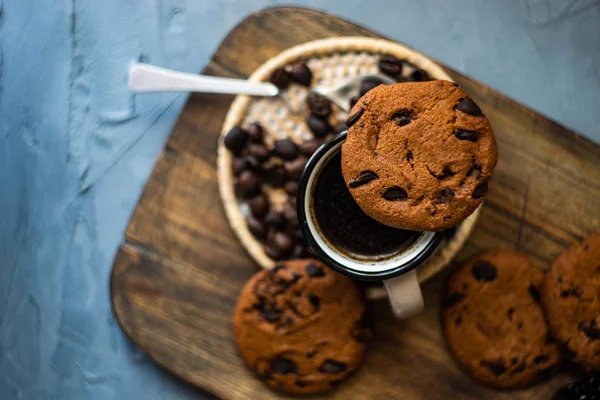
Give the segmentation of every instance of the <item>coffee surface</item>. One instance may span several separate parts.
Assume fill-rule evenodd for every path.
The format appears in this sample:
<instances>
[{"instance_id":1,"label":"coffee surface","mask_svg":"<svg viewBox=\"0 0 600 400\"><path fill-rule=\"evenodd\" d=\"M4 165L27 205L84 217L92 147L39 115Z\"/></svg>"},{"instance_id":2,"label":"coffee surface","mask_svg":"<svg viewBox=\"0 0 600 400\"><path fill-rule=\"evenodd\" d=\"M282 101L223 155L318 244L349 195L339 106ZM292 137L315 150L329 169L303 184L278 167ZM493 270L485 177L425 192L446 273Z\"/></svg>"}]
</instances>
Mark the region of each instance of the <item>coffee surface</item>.
<instances>
[{"instance_id":1,"label":"coffee surface","mask_svg":"<svg viewBox=\"0 0 600 400\"><path fill-rule=\"evenodd\" d=\"M389 256L397 253L409 247L416 240L420 233L390 227L382 224L366 215L354 200L345 184L341 171L341 154L332 157L317 178L312 210L318 223L319 228L332 245L340 250L353 256L364 257Z\"/></svg>"}]
</instances>

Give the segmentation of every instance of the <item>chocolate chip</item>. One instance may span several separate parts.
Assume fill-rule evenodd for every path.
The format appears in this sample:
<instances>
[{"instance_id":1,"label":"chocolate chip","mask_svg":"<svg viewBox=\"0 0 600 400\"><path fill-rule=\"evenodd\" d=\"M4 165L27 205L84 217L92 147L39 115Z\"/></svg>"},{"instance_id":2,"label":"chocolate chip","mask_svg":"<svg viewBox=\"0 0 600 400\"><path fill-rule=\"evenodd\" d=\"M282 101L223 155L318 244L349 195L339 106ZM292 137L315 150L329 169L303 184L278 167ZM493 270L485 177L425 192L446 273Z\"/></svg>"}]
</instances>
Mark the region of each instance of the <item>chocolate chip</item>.
<instances>
[{"instance_id":1,"label":"chocolate chip","mask_svg":"<svg viewBox=\"0 0 600 400\"><path fill-rule=\"evenodd\" d=\"M307 382L302 380L298 378L295 382L295 384L299 387L305 387L309 384Z\"/></svg>"},{"instance_id":2,"label":"chocolate chip","mask_svg":"<svg viewBox=\"0 0 600 400\"><path fill-rule=\"evenodd\" d=\"M544 355L541 355L534 358L534 363L537 364L541 364L545 363L549 361L549 359L548 357Z\"/></svg>"},{"instance_id":3,"label":"chocolate chip","mask_svg":"<svg viewBox=\"0 0 600 400\"><path fill-rule=\"evenodd\" d=\"M312 114L306 118L306 123L313 135L318 138L322 138L332 131L331 127L327 121L316 116Z\"/></svg>"},{"instance_id":4,"label":"chocolate chip","mask_svg":"<svg viewBox=\"0 0 600 400\"><path fill-rule=\"evenodd\" d=\"M271 369L270 367L272 373L283 374L292 374L296 373L297 368L296 363L288 359L281 356L277 356L276 358L271 361Z\"/></svg>"},{"instance_id":5,"label":"chocolate chip","mask_svg":"<svg viewBox=\"0 0 600 400\"><path fill-rule=\"evenodd\" d=\"M403 189L399 187L393 187L389 189L383 194L383 198L388 201L403 201L407 200L408 196L407 192Z\"/></svg>"},{"instance_id":6,"label":"chocolate chip","mask_svg":"<svg viewBox=\"0 0 600 400\"><path fill-rule=\"evenodd\" d=\"M239 175L238 181L240 188L242 197L247 198L251 197L259 193L261 184L260 180L253 172L246 170Z\"/></svg>"},{"instance_id":7,"label":"chocolate chip","mask_svg":"<svg viewBox=\"0 0 600 400\"><path fill-rule=\"evenodd\" d=\"M456 326L460 325L462 321L462 317L461 316L457 316L454 323L455 323Z\"/></svg>"},{"instance_id":8,"label":"chocolate chip","mask_svg":"<svg viewBox=\"0 0 600 400\"><path fill-rule=\"evenodd\" d=\"M331 359L327 359L320 368L319 371L323 373L330 374L337 374L342 372L346 370L347 369L347 365L345 363L336 361Z\"/></svg>"},{"instance_id":9,"label":"chocolate chip","mask_svg":"<svg viewBox=\"0 0 600 400\"><path fill-rule=\"evenodd\" d=\"M487 182L484 182L476 187L473 192L472 195L473 198L477 199L482 197L486 195L487 194L488 186Z\"/></svg>"},{"instance_id":10,"label":"chocolate chip","mask_svg":"<svg viewBox=\"0 0 600 400\"><path fill-rule=\"evenodd\" d=\"M577 297L575 298L580 298L582 293L581 292L580 290L576 288L572 288L572 289L563 290L560 294L561 298L566 298L570 296Z\"/></svg>"},{"instance_id":11,"label":"chocolate chip","mask_svg":"<svg viewBox=\"0 0 600 400\"><path fill-rule=\"evenodd\" d=\"M264 220L267 224L268 225L277 229L282 229L285 225L285 219L282 214L274 210L270 210L266 215Z\"/></svg>"},{"instance_id":12,"label":"chocolate chip","mask_svg":"<svg viewBox=\"0 0 600 400\"><path fill-rule=\"evenodd\" d=\"M298 155L299 149L297 145L292 140L288 139L282 139L284 140L279 140L274 143L273 153L280 158L287 161L292 160Z\"/></svg>"},{"instance_id":13,"label":"chocolate chip","mask_svg":"<svg viewBox=\"0 0 600 400\"><path fill-rule=\"evenodd\" d=\"M309 110L312 115L322 119L327 119L331 115L332 109L330 100L323 96L322 96L315 92L310 92L307 97L307 102Z\"/></svg>"},{"instance_id":14,"label":"chocolate chip","mask_svg":"<svg viewBox=\"0 0 600 400\"><path fill-rule=\"evenodd\" d=\"M376 179L378 179L378 175L375 173L371 171L362 171L359 176L355 179L351 181L350 181L348 186L353 189L364 185Z\"/></svg>"},{"instance_id":15,"label":"chocolate chip","mask_svg":"<svg viewBox=\"0 0 600 400\"><path fill-rule=\"evenodd\" d=\"M482 361L481 360L480 365L488 369L493 375L498 376L502 375L505 371L506 369L502 363L500 362L494 362Z\"/></svg>"},{"instance_id":16,"label":"chocolate chip","mask_svg":"<svg viewBox=\"0 0 600 400\"><path fill-rule=\"evenodd\" d=\"M311 263L310 263L306 265L306 272L309 277L314 277L312 278L319 277L324 277L325 275L324 269L315 264Z\"/></svg>"},{"instance_id":17,"label":"chocolate chip","mask_svg":"<svg viewBox=\"0 0 600 400\"><path fill-rule=\"evenodd\" d=\"M271 243L282 253L287 253L292 250L294 246L294 242L290 236L286 233L282 232L274 232Z\"/></svg>"},{"instance_id":18,"label":"chocolate chip","mask_svg":"<svg viewBox=\"0 0 600 400\"><path fill-rule=\"evenodd\" d=\"M269 322L274 323L280 320L280 313L276 311L269 310L262 313L263 318Z\"/></svg>"},{"instance_id":19,"label":"chocolate chip","mask_svg":"<svg viewBox=\"0 0 600 400\"><path fill-rule=\"evenodd\" d=\"M285 183L287 178L287 174L283 166L275 166L268 170L266 174L266 179L269 184L274 187L281 187Z\"/></svg>"},{"instance_id":20,"label":"chocolate chip","mask_svg":"<svg viewBox=\"0 0 600 400\"><path fill-rule=\"evenodd\" d=\"M352 109L356 104L359 101L360 97L361 96L354 96L349 99L349 109Z\"/></svg>"},{"instance_id":21,"label":"chocolate chip","mask_svg":"<svg viewBox=\"0 0 600 400\"><path fill-rule=\"evenodd\" d=\"M584 247L584 251L588 251L589 249L589 244L585 244Z\"/></svg>"},{"instance_id":22,"label":"chocolate chip","mask_svg":"<svg viewBox=\"0 0 600 400\"><path fill-rule=\"evenodd\" d=\"M480 281L489 282L496 280L497 272L495 266L489 263L484 261L479 260L474 263L471 271L476 280Z\"/></svg>"},{"instance_id":23,"label":"chocolate chip","mask_svg":"<svg viewBox=\"0 0 600 400\"><path fill-rule=\"evenodd\" d=\"M454 133L457 139L461 140L465 140L473 142L477 142L478 138L478 136L474 131L460 130L456 130Z\"/></svg>"},{"instance_id":24,"label":"chocolate chip","mask_svg":"<svg viewBox=\"0 0 600 400\"><path fill-rule=\"evenodd\" d=\"M306 353L306 358L310 359L314 358L314 357L316 354L316 352L310 352Z\"/></svg>"},{"instance_id":25,"label":"chocolate chip","mask_svg":"<svg viewBox=\"0 0 600 400\"><path fill-rule=\"evenodd\" d=\"M267 230L266 226L265 226L264 222L251 215L247 215L245 220L248 227L250 231L256 238L260 239L265 237Z\"/></svg>"},{"instance_id":26,"label":"chocolate chip","mask_svg":"<svg viewBox=\"0 0 600 400\"><path fill-rule=\"evenodd\" d=\"M307 158L303 157L299 157L294 160L284 163L284 168L286 169L288 176L294 179L299 179L307 163Z\"/></svg>"},{"instance_id":27,"label":"chocolate chip","mask_svg":"<svg viewBox=\"0 0 600 400\"><path fill-rule=\"evenodd\" d=\"M351 127L353 125L360 119L363 114L365 110L363 108L359 108L355 113L347 117L346 124L347 127Z\"/></svg>"},{"instance_id":28,"label":"chocolate chip","mask_svg":"<svg viewBox=\"0 0 600 400\"><path fill-rule=\"evenodd\" d=\"M261 194L252 198L248 201L248 205L252 213L256 217L262 217L268 212L269 208L269 201L266 195Z\"/></svg>"},{"instance_id":29,"label":"chocolate chip","mask_svg":"<svg viewBox=\"0 0 600 400\"><path fill-rule=\"evenodd\" d=\"M380 85L384 84L385 83L381 80L377 78L366 78L361 81L360 88L360 95L361 97L374 88Z\"/></svg>"},{"instance_id":30,"label":"chocolate chip","mask_svg":"<svg viewBox=\"0 0 600 400\"><path fill-rule=\"evenodd\" d=\"M292 196L296 196L298 189L298 182L293 181L289 181L284 185L284 189L288 195Z\"/></svg>"},{"instance_id":31,"label":"chocolate chip","mask_svg":"<svg viewBox=\"0 0 600 400\"><path fill-rule=\"evenodd\" d=\"M324 143L321 139L315 138L316 139L311 139L303 142L299 147L300 153L308 157L309 157L314 153L316 152L319 147Z\"/></svg>"},{"instance_id":32,"label":"chocolate chip","mask_svg":"<svg viewBox=\"0 0 600 400\"><path fill-rule=\"evenodd\" d=\"M532 285L530 285L528 289L531 296L534 300L536 302L540 302L540 292L538 288Z\"/></svg>"},{"instance_id":33,"label":"chocolate chip","mask_svg":"<svg viewBox=\"0 0 600 400\"><path fill-rule=\"evenodd\" d=\"M226 135L224 139L224 143L227 148L234 154L239 155L246 145L248 138L247 132L238 126L234 126Z\"/></svg>"},{"instance_id":34,"label":"chocolate chip","mask_svg":"<svg viewBox=\"0 0 600 400\"><path fill-rule=\"evenodd\" d=\"M524 372L526 367L525 362L522 362L521 364L516 367L515 368L511 373L511 375L519 374L523 372Z\"/></svg>"},{"instance_id":35,"label":"chocolate chip","mask_svg":"<svg viewBox=\"0 0 600 400\"><path fill-rule=\"evenodd\" d=\"M413 160L414 158L412 151L409 150L406 154L406 160L409 162Z\"/></svg>"},{"instance_id":36,"label":"chocolate chip","mask_svg":"<svg viewBox=\"0 0 600 400\"><path fill-rule=\"evenodd\" d=\"M309 294L308 297L309 302L312 304L316 312L317 311L320 309L320 298L317 296L313 294Z\"/></svg>"},{"instance_id":37,"label":"chocolate chip","mask_svg":"<svg viewBox=\"0 0 600 400\"><path fill-rule=\"evenodd\" d=\"M280 90L284 90L289 86L290 82L290 78L289 73L282 68L276 68L272 73L270 77L269 81L279 88Z\"/></svg>"},{"instance_id":38,"label":"chocolate chip","mask_svg":"<svg viewBox=\"0 0 600 400\"><path fill-rule=\"evenodd\" d=\"M452 86L457 87L459 87L459 84L455 82L452 82Z\"/></svg>"},{"instance_id":39,"label":"chocolate chip","mask_svg":"<svg viewBox=\"0 0 600 400\"><path fill-rule=\"evenodd\" d=\"M588 321L581 321L578 325L579 330L580 330L587 336L591 339L594 340L599 340L600 338L600 327L598 327L595 320L590 320Z\"/></svg>"},{"instance_id":40,"label":"chocolate chip","mask_svg":"<svg viewBox=\"0 0 600 400\"><path fill-rule=\"evenodd\" d=\"M285 69L289 74L290 79L294 82L307 87L311 85L312 77L312 72L304 62L297 62Z\"/></svg>"},{"instance_id":41,"label":"chocolate chip","mask_svg":"<svg viewBox=\"0 0 600 400\"><path fill-rule=\"evenodd\" d=\"M249 126L247 130L250 141L258 143L262 143L263 139L264 133L263 127L257 122L252 122Z\"/></svg>"},{"instance_id":42,"label":"chocolate chip","mask_svg":"<svg viewBox=\"0 0 600 400\"><path fill-rule=\"evenodd\" d=\"M392 56L382 56L378 64L379 70L383 73L392 77L395 78L401 75L403 67L402 61Z\"/></svg>"},{"instance_id":43,"label":"chocolate chip","mask_svg":"<svg viewBox=\"0 0 600 400\"><path fill-rule=\"evenodd\" d=\"M248 147L248 153L249 155L254 157L258 160L260 161L264 161L268 159L270 155L270 153L268 149L261 143L251 143Z\"/></svg>"},{"instance_id":44,"label":"chocolate chip","mask_svg":"<svg viewBox=\"0 0 600 400\"><path fill-rule=\"evenodd\" d=\"M442 204L446 203L447 200L455 195L453 191L449 188L445 188L441 191L440 196L440 201Z\"/></svg>"},{"instance_id":45,"label":"chocolate chip","mask_svg":"<svg viewBox=\"0 0 600 400\"><path fill-rule=\"evenodd\" d=\"M361 343L365 344L370 342L370 339L371 337L369 333L363 330L358 332L354 335L353 336L354 339L360 343Z\"/></svg>"},{"instance_id":46,"label":"chocolate chip","mask_svg":"<svg viewBox=\"0 0 600 400\"><path fill-rule=\"evenodd\" d=\"M264 247L265 254L270 258L274 260L281 260L283 255L279 249L273 245L269 244L265 244Z\"/></svg>"},{"instance_id":47,"label":"chocolate chip","mask_svg":"<svg viewBox=\"0 0 600 400\"><path fill-rule=\"evenodd\" d=\"M509 321L512 321L515 310L514 308L510 308L507 312L507 316Z\"/></svg>"},{"instance_id":48,"label":"chocolate chip","mask_svg":"<svg viewBox=\"0 0 600 400\"><path fill-rule=\"evenodd\" d=\"M514 365L516 365L518 362L518 357L513 357L511 360L511 364Z\"/></svg>"},{"instance_id":49,"label":"chocolate chip","mask_svg":"<svg viewBox=\"0 0 600 400\"><path fill-rule=\"evenodd\" d=\"M304 254L304 247L303 245L298 243L298 244L295 245L291 253L290 254L290 259L295 259L302 258Z\"/></svg>"},{"instance_id":50,"label":"chocolate chip","mask_svg":"<svg viewBox=\"0 0 600 400\"><path fill-rule=\"evenodd\" d=\"M480 116L481 114L481 110L473 100L469 98L464 98L459 101L459 103L454 107L457 109L463 112L473 116Z\"/></svg>"},{"instance_id":51,"label":"chocolate chip","mask_svg":"<svg viewBox=\"0 0 600 400\"><path fill-rule=\"evenodd\" d=\"M392 121L396 122L399 126L404 126L408 124L412 121L412 112L406 109L401 109L397 111L392 115L391 120Z\"/></svg>"},{"instance_id":52,"label":"chocolate chip","mask_svg":"<svg viewBox=\"0 0 600 400\"><path fill-rule=\"evenodd\" d=\"M476 180L477 180L481 177L482 173L482 169L480 165L476 164L475 164L471 166L467 173L467 177L468 176L474 175Z\"/></svg>"},{"instance_id":53,"label":"chocolate chip","mask_svg":"<svg viewBox=\"0 0 600 400\"><path fill-rule=\"evenodd\" d=\"M454 306L460 302L464 297L464 295L464 294L455 292L451 293L444 298L441 305L445 308L449 308Z\"/></svg>"}]
</instances>

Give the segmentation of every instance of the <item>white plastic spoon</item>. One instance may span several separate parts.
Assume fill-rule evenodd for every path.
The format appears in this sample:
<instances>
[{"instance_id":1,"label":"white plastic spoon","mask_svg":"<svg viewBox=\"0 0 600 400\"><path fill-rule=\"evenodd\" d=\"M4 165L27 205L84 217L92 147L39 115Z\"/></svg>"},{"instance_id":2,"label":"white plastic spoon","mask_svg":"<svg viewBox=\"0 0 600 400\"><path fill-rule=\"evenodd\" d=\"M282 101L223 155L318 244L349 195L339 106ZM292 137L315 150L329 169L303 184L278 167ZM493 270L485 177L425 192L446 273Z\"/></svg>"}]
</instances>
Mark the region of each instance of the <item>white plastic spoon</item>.
<instances>
[{"instance_id":1,"label":"white plastic spoon","mask_svg":"<svg viewBox=\"0 0 600 400\"><path fill-rule=\"evenodd\" d=\"M271 83L253 82L245 80L207 76L181 72L176 71L141 63L136 63L131 66L129 73L129 88L135 92L156 92L177 91L210 93L231 94L239 94L261 96L274 96L279 93L279 89Z\"/></svg>"}]
</instances>

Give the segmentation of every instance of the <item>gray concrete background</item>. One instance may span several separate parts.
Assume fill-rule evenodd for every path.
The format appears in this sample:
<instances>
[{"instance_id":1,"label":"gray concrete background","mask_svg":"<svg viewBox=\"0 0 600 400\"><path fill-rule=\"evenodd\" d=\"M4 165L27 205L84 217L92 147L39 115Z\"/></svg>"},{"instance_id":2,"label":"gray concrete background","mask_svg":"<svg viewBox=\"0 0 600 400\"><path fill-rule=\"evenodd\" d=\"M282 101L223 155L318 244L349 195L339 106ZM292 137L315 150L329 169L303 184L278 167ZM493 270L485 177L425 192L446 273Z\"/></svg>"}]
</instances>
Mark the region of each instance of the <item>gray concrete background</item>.
<instances>
[{"instance_id":1,"label":"gray concrete background","mask_svg":"<svg viewBox=\"0 0 600 400\"><path fill-rule=\"evenodd\" d=\"M160 94L133 96L125 86L128 64L140 58L154 64L194 72L200 70L225 34L244 16L260 8L281 4L273 0L0 0L0 245L0 399L201 399L201 393L182 384L156 367L123 336L111 312L108 285L111 264L134 206L186 98L182 95ZM336 0L326 1L304 0L296 4L324 9L357 22L415 48L471 76L591 138L600 141L600 2L596 0Z\"/></svg>"}]
</instances>

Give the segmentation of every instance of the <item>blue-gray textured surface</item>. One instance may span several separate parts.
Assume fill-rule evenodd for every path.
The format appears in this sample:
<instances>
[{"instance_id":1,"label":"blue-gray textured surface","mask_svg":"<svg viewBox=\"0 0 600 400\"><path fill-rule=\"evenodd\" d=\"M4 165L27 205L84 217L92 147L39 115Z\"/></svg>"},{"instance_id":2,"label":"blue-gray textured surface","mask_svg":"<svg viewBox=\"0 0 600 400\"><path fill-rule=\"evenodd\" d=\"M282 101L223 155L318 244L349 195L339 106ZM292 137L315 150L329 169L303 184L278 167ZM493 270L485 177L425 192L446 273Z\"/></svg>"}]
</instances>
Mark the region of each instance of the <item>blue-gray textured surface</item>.
<instances>
[{"instance_id":1,"label":"blue-gray textured surface","mask_svg":"<svg viewBox=\"0 0 600 400\"><path fill-rule=\"evenodd\" d=\"M188 71L199 71L226 32L249 12L279 3L273 0L0 0L0 228L0 399L181 399L196 398L201 395L164 374L123 337L111 313L108 292L109 270L125 226L157 156L185 100L183 95L162 94L133 97L125 88L127 64L137 59ZM588 136L600 141L600 3L596 0L417 1L307 0L298 3L321 8L361 23L420 50L538 110Z\"/></svg>"}]
</instances>

